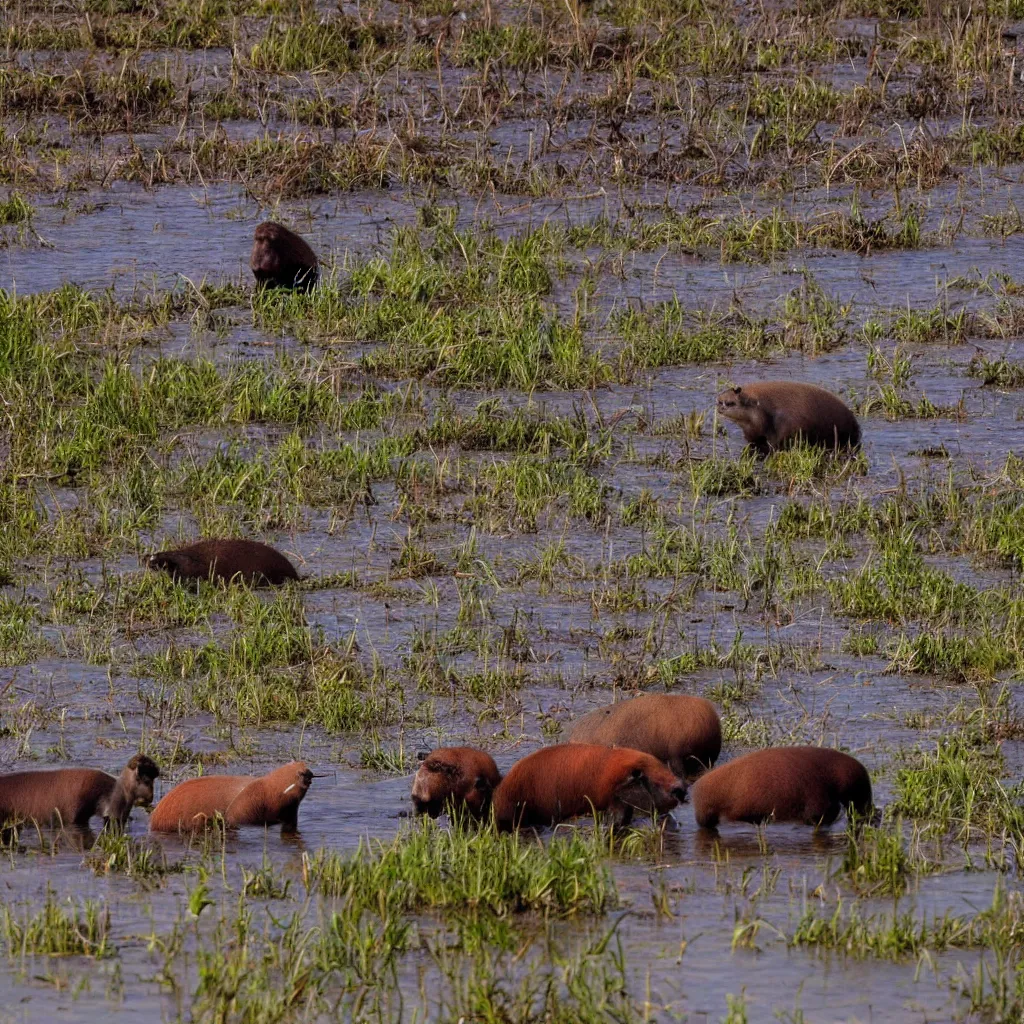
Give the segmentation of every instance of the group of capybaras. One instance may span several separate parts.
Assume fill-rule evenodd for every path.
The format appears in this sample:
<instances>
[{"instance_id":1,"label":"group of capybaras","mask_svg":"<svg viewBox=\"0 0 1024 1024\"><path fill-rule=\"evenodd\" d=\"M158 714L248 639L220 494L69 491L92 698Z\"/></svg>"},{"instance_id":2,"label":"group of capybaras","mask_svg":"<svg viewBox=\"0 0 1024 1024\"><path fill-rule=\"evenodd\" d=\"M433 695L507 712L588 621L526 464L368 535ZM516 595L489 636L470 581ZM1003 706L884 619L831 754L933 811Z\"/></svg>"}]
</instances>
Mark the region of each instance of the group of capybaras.
<instances>
[{"instance_id":1,"label":"group of capybaras","mask_svg":"<svg viewBox=\"0 0 1024 1024\"><path fill-rule=\"evenodd\" d=\"M780 747L755 751L714 769L721 747L721 726L714 704L697 696L657 694L637 696L594 711L570 725L566 743L545 747L517 761L503 778L490 754L472 747L443 747L424 755L413 782L412 799L416 812L492 820L500 830L548 826L593 813L617 827L629 824L635 814L666 815L686 800L689 782L697 824L710 829L725 821L759 824L777 820L827 827L844 811L865 815L873 808L868 770L856 759L832 748ZM87 826L93 816L123 826L134 807L151 805L159 767L149 756L133 755L118 778L88 767L0 774L0 822ZM315 776L303 762L292 762L262 776L202 776L169 789L152 811L148 827L158 833L190 832L218 821L228 827L276 825L296 829L299 807ZM860 444L860 428L852 411L832 393L809 384L776 380L726 389L716 399L719 414L741 426L748 445L765 455L798 442L835 449L853 448ZM300 577L287 557L263 543L239 539L206 539L185 547L152 555L148 564L180 581L204 579L277 586ZM319 280L318 257L303 239L280 224L265 222L256 229L250 264L258 286L311 290Z\"/></svg>"}]
</instances>

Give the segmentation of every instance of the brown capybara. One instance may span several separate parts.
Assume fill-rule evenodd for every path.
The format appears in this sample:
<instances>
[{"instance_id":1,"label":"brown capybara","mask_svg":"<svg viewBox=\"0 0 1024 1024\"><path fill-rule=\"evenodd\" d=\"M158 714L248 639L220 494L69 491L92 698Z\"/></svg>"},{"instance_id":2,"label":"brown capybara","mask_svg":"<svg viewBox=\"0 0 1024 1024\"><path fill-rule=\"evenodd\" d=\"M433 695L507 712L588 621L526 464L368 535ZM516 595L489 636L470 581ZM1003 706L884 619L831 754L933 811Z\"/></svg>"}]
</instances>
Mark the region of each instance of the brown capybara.
<instances>
[{"instance_id":1,"label":"brown capybara","mask_svg":"<svg viewBox=\"0 0 1024 1024\"><path fill-rule=\"evenodd\" d=\"M237 577L252 585L279 585L289 580L299 580L298 574L289 560L274 548L256 541L236 539L209 539L179 549L160 552L151 556L148 563L150 569L167 571L174 579L218 579L228 582Z\"/></svg>"},{"instance_id":2,"label":"brown capybara","mask_svg":"<svg viewBox=\"0 0 1024 1024\"><path fill-rule=\"evenodd\" d=\"M752 752L713 770L696 781L691 789L696 822L703 827L714 828L722 820L759 824L769 821L802 823L815 826L832 824L842 810L852 806L859 814L871 811L872 795L869 773L858 760L837 750L817 747L779 747Z\"/></svg>"},{"instance_id":3,"label":"brown capybara","mask_svg":"<svg viewBox=\"0 0 1024 1024\"><path fill-rule=\"evenodd\" d=\"M41 824L59 822L65 825L87 826L92 817L97 816L123 826L135 805L148 805L153 800L154 780L160 774L158 766L146 755L134 755L117 778L95 769L67 768L50 771L29 771L0 776L0 822L31 820Z\"/></svg>"},{"instance_id":4,"label":"brown capybara","mask_svg":"<svg viewBox=\"0 0 1024 1024\"><path fill-rule=\"evenodd\" d=\"M824 389L810 384L786 381L772 381L725 389L717 398L717 413L741 426L747 442L763 455L799 441L828 448L855 447L860 443L861 431L854 413L836 396Z\"/></svg>"},{"instance_id":5,"label":"brown capybara","mask_svg":"<svg viewBox=\"0 0 1024 1024\"><path fill-rule=\"evenodd\" d=\"M303 762L292 762L259 778L244 776L206 776L186 781L170 790L158 803L150 818L150 830L157 832L189 831L204 828L219 815L228 826L281 824L289 828L296 828L298 808L308 789L313 776Z\"/></svg>"},{"instance_id":6,"label":"brown capybara","mask_svg":"<svg viewBox=\"0 0 1024 1024\"><path fill-rule=\"evenodd\" d=\"M465 811L478 820L483 818L489 808L493 793L501 781L501 776L493 759L484 751L471 747L436 748L424 757L414 778L411 797L417 814L426 814L436 819L442 811L455 812Z\"/></svg>"},{"instance_id":7,"label":"brown capybara","mask_svg":"<svg viewBox=\"0 0 1024 1024\"><path fill-rule=\"evenodd\" d=\"M571 725L567 738L570 743L585 743L636 749L652 755L667 764L675 774L681 777L696 775L713 765L721 750L721 726L716 707L709 701L698 696L665 694L648 694L625 700L589 713Z\"/></svg>"},{"instance_id":8,"label":"brown capybara","mask_svg":"<svg viewBox=\"0 0 1024 1024\"><path fill-rule=\"evenodd\" d=\"M317 257L306 241L297 234L277 222L267 221L256 227L250 263L258 287L272 287L293 288L304 291L312 289L318 280L319 272Z\"/></svg>"},{"instance_id":9,"label":"brown capybara","mask_svg":"<svg viewBox=\"0 0 1024 1024\"><path fill-rule=\"evenodd\" d=\"M634 812L666 814L686 799L686 784L656 758L640 751L589 744L562 744L541 749L517 762L501 782L492 799L495 821L500 829L552 825L576 816L600 813L615 826L629 825Z\"/></svg>"}]
</instances>

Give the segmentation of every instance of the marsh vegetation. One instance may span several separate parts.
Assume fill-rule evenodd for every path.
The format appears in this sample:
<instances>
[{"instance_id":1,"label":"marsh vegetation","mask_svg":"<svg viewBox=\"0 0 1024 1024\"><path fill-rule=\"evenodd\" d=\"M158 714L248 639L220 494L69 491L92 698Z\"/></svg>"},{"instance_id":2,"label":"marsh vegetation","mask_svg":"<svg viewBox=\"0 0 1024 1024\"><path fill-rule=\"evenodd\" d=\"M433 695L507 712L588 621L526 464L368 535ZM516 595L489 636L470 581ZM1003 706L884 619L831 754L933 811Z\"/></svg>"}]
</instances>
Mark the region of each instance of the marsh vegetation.
<instances>
[{"instance_id":1,"label":"marsh vegetation","mask_svg":"<svg viewBox=\"0 0 1024 1024\"><path fill-rule=\"evenodd\" d=\"M154 840L137 810L125 834L78 835L22 826L0 832L0 1020L391 1021L1019 1021L1024 1010L1024 706L1024 456L1024 271L1020 268L1024 106L1018 1L781 0L777 2L416 0L404 5L222 0L6 0L0 91L0 761L5 770L81 763L111 769L139 749L160 762L165 786L203 772L256 774L300 756L318 771L293 837L266 832ZM670 828L562 827L539 836L405 820L418 751L459 742L487 748L504 769L594 707L643 690L704 694L721 709L725 756L776 743L834 744L869 767L881 817L816 834L797 828L697 830L687 805ZM850 456L800 447L756 458L714 408L722 387L761 379L799 379L832 389L859 415L865 445ZM147 554L202 536L257 537L286 552L302 579L275 591L174 580L144 568ZM269 216L294 226L318 251L322 282L309 294L254 290L245 262L255 225Z\"/></svg>"}]
</instances>

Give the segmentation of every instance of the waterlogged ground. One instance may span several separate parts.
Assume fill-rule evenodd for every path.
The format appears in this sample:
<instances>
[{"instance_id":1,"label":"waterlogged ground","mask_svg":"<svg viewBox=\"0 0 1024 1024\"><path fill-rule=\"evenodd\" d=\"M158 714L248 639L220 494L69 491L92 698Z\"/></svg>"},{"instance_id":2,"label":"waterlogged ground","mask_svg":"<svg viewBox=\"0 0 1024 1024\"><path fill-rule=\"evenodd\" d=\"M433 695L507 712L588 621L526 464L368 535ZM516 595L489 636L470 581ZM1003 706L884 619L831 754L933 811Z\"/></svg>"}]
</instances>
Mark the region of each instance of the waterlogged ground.
<instances>
[{"instance_id":1,"label":"waterlogged ground","mask_svg":"<svg viewBox=\"0 0 1024 1024\"><path fill-rule=\"evenodd\" d=\"M0 861L0 1023L29 1021L806 1022L1020 1021L1024 1012L1024 723L1023 462L1024 198L1019 3L725 2L286 4L273 0L77 0L2 5L7 60L0 68L0 759L4 770L83 763L116 772L137 749L159 760L164 789L201 771L258 773L298 756L318 772L294 837L256 830L195 840L151 839L138 809L125 835L6 833ZM456 741L489 748L502 768L558 736L571 718L619 697L659 690L708 695L722 711L726 759L767 744L822 743L849 749L870 767L881 819L859 831L732 827L704 834L685 805L665 830L644 825L615 836L587 825L516 839L410 821L408 795L417 752ZM800 449L757 462L713 409L723 385L773 377L817 382L844 396L863 422L863 453L838 460ZM199 535L253 535L289 553L304 582L276 592L181 587L141 568L148 552ZM305 234L323 258L325 285L310 297L253 294L246 262L254 225L271 215Z\"/></svg>"}]
</instances>

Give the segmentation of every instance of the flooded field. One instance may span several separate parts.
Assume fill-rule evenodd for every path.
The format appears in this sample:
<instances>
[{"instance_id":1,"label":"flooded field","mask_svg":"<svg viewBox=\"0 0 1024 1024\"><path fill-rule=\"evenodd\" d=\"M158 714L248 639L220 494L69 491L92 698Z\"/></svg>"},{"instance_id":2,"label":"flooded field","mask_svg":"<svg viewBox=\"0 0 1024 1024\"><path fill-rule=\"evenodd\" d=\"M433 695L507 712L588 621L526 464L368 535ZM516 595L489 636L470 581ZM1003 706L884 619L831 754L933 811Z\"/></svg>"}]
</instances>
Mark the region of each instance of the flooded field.
<instances>
[{"instance_id":1,"label":"flooded field","mask_svg":"<svg viewBox=\"0 0 1024 1024\"><path fill-rule=\"evenodd\" d=\"M197 774L258 775L298 758L316 773L294 833L262 828L157 838L137 808L124 831L6 829L0 843L0 1021L393 1022L1018 1022L1024 1019L1024 590L1024 128L1024 5L1018 0L773 0L766 5L715 0L439 0L370 4L267 0L4 0L0 119L0 771L87 765L115 774L139 751L158 762L157 796ZM700 693L720 709L724 762L761 746L839 746L869 767L879 816L867 825L698 828L688 802L666 824L576 825L521 835L413 818L409 791L419 752L460 743L488 749L503 772L593 708L643 692ZM850 455L799 447L758 459L714 404L725 386L784 379L823 385L858 413L864 445ZM278 589L180 582L145 567L152 552L211 535L255 537L287 553L303 578ZM255 226L268 218L290 225L319 253L323 280L311 294L254 290L248 260Z\"/></svg>"}]
</instances>

